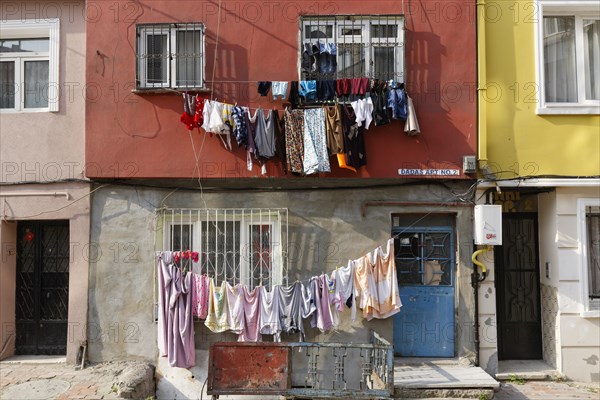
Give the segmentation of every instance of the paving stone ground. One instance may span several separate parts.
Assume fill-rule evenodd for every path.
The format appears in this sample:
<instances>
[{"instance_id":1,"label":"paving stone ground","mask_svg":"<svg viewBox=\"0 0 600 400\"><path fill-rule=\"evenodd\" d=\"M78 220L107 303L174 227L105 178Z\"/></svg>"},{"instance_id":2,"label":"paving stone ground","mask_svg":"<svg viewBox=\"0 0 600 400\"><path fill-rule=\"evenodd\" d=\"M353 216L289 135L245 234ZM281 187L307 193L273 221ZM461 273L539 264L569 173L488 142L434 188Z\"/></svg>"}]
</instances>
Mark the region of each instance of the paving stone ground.
<instances>
[{"instance_id":1,"label":"paving stone ground","mask_svg":"<svg viewBox=\"0 0 600 400\"><path fill-rule=\"evenodd\" d=\"M578 400L582 399L589 400L600 400L600 390L597 384L593 385L589 385L570 382L542 381L527 381L523 384L507 383L502 383L500 389L494 396L493 400Z\"/></svg>"},{"instance_id":2,"label":"paving stone ground","mask_svg":"<svg viewBox=\"0 0 600 400\"><path fill-rule=\"evenodd\" d=\"M122 384L121 376L124 371L129 371L133 368L137 368L144 363L128 362L109 362L89 366L82 370L75 370L74 366L64 364L46 364L10 363L0 362L0 399L4 400L37 399L56 399L60 400L75 399L119 399L119 389Z\"/></svg>"}]
</instances>

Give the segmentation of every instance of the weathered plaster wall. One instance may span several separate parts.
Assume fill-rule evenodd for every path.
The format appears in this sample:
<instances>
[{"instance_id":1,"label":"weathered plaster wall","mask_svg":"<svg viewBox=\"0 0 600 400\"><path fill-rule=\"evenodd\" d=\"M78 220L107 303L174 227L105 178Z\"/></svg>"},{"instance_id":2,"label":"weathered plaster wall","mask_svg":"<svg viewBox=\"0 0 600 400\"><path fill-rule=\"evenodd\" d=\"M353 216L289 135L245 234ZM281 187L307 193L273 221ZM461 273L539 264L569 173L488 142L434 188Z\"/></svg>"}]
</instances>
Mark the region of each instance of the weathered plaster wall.
<instances>
[{"instance_id":1,"label":"weathered plaster wall","mask_svg":"<svg viewBox=\"0 0 600 400\"><path fill-rule=\"evenodd\" d=\"M412 213L434 212L455 213L459 262L457 270L457 325L461 328L456 336L457 357L472 357L473 349L471 332L473 295L470 285L470 255L472 251L472 211L470 207L397 206L368 208L364 218L361 213L362 201L426 201L434 196L438 199L450 199L451 195L446 189L436 185L413 186L404 187L322 190L283 190L267 192L231 192L209 193L189 192L152 189L115 186L103 188L94 193L91 240L102 251L102 255L90 260L89 324L98 332L90 332L90 359L96 361L138 356L156 363L156 326L153 321L154 257L155 246L154 242L155 208L162 206L182 208L288 207L290 240L299 250L296 257L290 260L290 280L301 279L332 270L386 242L391 232L391 214L399 212ZM391 341L392 337L392 319L368 322L360 318L351 323L347 312L338 332L323 334L307 327L307 341L369 342L369 329L375 329ZM210 340L223 340L229 336L209 334L197 323L196 328L197 351L201 360ZM181 371L171 371L159 363L158 376L181 376ZM181 390L181 385L167 380L158 390L174 387ZM187 377L195 375L196 385L202 385L201 373L192 373ZM295 336L288 340L298 340Z\"/></svg>"}]
</instances>

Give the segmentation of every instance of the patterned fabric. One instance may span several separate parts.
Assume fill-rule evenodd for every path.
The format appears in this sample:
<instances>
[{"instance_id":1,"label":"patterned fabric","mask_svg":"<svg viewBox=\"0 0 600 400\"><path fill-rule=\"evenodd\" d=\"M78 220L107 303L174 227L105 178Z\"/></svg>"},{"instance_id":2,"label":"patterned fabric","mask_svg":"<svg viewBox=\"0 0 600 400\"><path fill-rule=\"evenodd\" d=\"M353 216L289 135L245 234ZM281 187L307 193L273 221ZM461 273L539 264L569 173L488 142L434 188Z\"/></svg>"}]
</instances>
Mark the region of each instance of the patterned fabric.
<instances>
[{"instance_id":1,"label":"patterned fabric","mask_svg":"<svg viewBox=\"0 0 600 400\"><path fill-rule=\"evenodd\" d=\"M315 109L309 109L305 110L304 119L304 174L310 174L320 172L330 172L330 166L328 157L325 124L325 116L323 107Z\"/></svg>"},{"instance_id":2,"label":"patterned fabric","mask_svg":"<svg viewBox=\"0 0 600 400\"><path fill-rule=\"evenodd\" d=\"M248 142L248 132L246 124L246 120L244 110L241 106L234 106L231 113L234 124L233 132L238 146L246 145Z\"/></svg>"},{"instance_id":3,"label":"patterned fabric","mask_svg":"<svg viewBox=\"0 0 600 400\"><path fill-rule=\"evenodd\" d=\"M303 142L304 122L304 110L292 110L286 109L284 117L285 123L285 135L286 157L288 168L288 170L294 173L303 173L303 158L304 146Z\"/></svg>"},{"instance_id":4,"label":"patterned fabric","mask_svg":"<svg viewBox=\"0 0 600 400\"><path fill-rule=\"evenodd\" d=\"M205 275L193 274L194 284L192 294L192 309L193 315L201 319L206 319L208 310L209 284L209 277Z\"/></svg>"}]
</instances>

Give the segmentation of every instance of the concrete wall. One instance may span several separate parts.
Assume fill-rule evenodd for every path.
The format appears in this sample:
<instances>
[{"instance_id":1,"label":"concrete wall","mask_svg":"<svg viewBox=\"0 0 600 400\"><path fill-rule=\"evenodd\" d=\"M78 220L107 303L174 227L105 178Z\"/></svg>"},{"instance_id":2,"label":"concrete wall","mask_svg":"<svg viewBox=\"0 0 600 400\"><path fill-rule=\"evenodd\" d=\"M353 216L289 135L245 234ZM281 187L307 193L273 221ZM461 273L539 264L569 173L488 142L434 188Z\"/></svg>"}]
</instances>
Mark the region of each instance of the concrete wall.
<instances>
[{"instance_id":1,"label":"concrete wall","mask_svg":"<svg viewBox=\"0 0 600 400\"><path fill-rule=\"evenodd\" d=\"M14 351L14 340L10 340L10 334L15 331L16 246L17 225L19 220L69 220L69 243L71 255L69 266L69 286L67 362L74 363L80 346L80 342L86 339L87 307L88 271L89 247L89 185L81 183L31 184L33 185L0 186L0 196L3 208L0 235L0 243L2 247L2 262L0 269L1 298L0 319L2 323L2 330L0 334L0 343L7 346L1 357L12 355ZM52 196L57 192L69 193L70 199ZM42 196L27 196L33 192L43 194ZM18 196L1 197L10 193L12 195L23 194Z\"/></svg>"},{"instance_id":2,"label":"concrete wall","mask_svg":"<svg viewBox=\"0 0 600 400\"><path fill-rule=\"evenodd\" d=\"M12 20L60 18L59 87L59 112L2 113L0 120L0 182L39 181L49 181L84 178L85 148L85 57L86 51L85 28L85 1L79 0L66 2L26 1L7 3L0 8L0 20Z\"/></svg>"},{"instance_id":3,"label":"concrete wall","mask_svg":"<svg viewBox=\"0 0 600 400\"><path fill-rule=\"evenodd\" d=\"M289 224L290 241L298 245L298 256L290 262L289 280L301 279L332 270L386 242L391 233L391 214L396 212L411 213L435 212L456 213L458 257L456 301L457 307L457 325L456 346L457 356L472 358L474 349L471 334L473 295L470 285L470 255L472 251L471 207L393 206L368 208L365 218L361 213L362 201L425 201L433 196L439 199L450 199L451 195L446 189L436 185L414 186L382 189L314 190L281 190L263 193L247 191L239 194L230 192L206 193L177 191L168 196L171 191L119 186L105 187L94 193L91 239L102 251L102 256L90 260L89 324L96 332L89 332L90 342L89 355L91 360L96 361L136 357L156 362L156 325L153 321L154 251L161 248L154 243L155 208L164 205L174 208L193 207L221 208L250 207L287 207L289 211ZM367 322L361 318L352 323L347 312L338 331L324 334L307 327L307 341L369 342L369 329L375 329L391 341L392 337L392 319ZM158 387L171 395L187 386L199 391L205 375L199 372L174 371L159 361L158 376L171 377ZM235 336L209 334L201 325L196 324L196 337L199 367L205 355L211 340L236 340ZM122 253L116 258L113 249L135 248L126 259ZM326 246L333 246L338 252L328 254ZM294 334L289 340L298 340ZM190 387L190 379L196 382Z\"/></svg>"}]
</instances>

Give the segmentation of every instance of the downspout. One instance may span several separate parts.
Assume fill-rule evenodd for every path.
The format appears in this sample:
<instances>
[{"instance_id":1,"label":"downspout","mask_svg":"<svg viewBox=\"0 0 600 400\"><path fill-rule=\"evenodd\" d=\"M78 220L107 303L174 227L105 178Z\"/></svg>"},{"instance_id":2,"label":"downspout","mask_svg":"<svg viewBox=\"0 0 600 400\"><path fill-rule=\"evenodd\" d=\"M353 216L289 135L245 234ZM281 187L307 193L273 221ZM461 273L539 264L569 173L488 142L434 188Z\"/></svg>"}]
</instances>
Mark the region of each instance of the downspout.
<instances>
[{"instance_id":1,"label":"downspout","mask_svg":"<svg viewBox=\"0 0 600 400\"><path fill-rule=\"evenodd\" d=\"M490 245L484 249L477 250L473 253L471 258L473 263L473 272L471 275L471 284L473 288L474 298L474 319L473 326L475 350L475 366L479 367L480 361L480 348L479 327L480 329L479 320L479 300L478 296L479 288L479 283L485 280L487 276L487 268L483 263L477 260L478 255L491 250ZM481 278L478 270L479 267L481 270Z\"/></svg>"},{"instance_id":2,"label":"downspout","mask_svg":"<svg viewBox=\"0 0 600 400\"><path fill-rule=\"evenodd\" d=\"M478 111L477 116L478 138L477 149L479 169L484 170L488 160L487 149L487 106L484 94L487 89L486 49L485 9L485 0L479 0L476 4L476 19L477 53L477 101Z\"/></svg>"}]
</instances>

